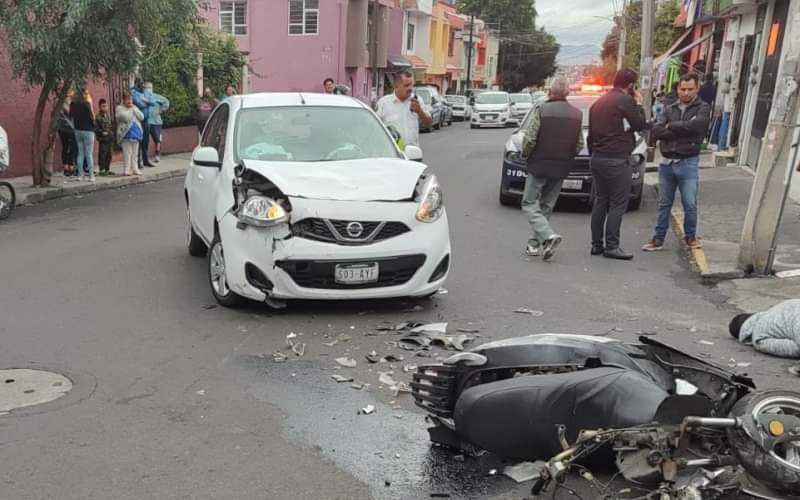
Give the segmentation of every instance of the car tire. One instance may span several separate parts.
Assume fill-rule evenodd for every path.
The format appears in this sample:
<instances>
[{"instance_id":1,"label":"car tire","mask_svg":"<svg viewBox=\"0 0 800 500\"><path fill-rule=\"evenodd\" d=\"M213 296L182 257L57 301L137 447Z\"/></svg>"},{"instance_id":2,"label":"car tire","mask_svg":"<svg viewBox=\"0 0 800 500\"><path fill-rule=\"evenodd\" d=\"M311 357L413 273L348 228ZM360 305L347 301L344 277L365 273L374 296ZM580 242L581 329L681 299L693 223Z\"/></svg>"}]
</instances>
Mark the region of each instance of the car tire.
<instances>
[{"instance_id":1,"label":"car tire","mask_svg":"<svg viewBox=\"0 0 800 500\"><path fill-rule=\"evenodd\" d=\"M437 123L433 124L432 128L435 130L439 130L442 128L442 124L441 120Z\"/></svg>"},{"instance_id":2,"label":"car tire","mask_svg":"<svg viewBox=\"0 0 800 500\"><path fill-rule=\"evenodd\" d=\"M201 257L206 256L208 249L205 243L196 233L191 222L191 215L188 203L187 202L186 213L187 246L189 255L195 257Z\"/></svg>"},{"instance_id":3,"label":"car tire","mask_svg":"<svg viewBox=\"0 0 800 500\"><path fill-rule=\"evenodd\" d=\"M216 233L208 252L208 273L209 283L212 293L219 304L229 308L236 308L244 305L245 299L232 291L228 285L224 259L224 249L219 234Z\"/></svg>"},{"instance_id":4,"label":"car tire","mask_svg":"<svg viewBox=\"0 0 800 500\"><path fill-rule=\"evenodd\" d=\"M501 189L499 196L499 203L503 206L514 206L519 207L520 203L518 199L514 196L503 193Z\"/></svg>"}]
</instances>

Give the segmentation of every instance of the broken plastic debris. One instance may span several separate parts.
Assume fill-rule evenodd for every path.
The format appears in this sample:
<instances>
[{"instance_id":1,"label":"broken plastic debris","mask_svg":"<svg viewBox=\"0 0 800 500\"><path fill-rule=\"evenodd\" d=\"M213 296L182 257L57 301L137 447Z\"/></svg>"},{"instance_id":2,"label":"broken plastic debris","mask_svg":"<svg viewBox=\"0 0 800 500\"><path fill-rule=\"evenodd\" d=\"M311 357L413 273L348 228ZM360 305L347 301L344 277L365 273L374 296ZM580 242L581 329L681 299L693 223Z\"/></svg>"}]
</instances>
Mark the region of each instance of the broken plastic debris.
<instances>
[{"instance_id":1,"label":"broken plastic debris","mask_svg":"<svg viewBox=\"0 0 800 500\"><path fill-rule=\"evenodd\" d=\"M403 415L399 414L393 414L393 417L397 419L402 419L403 417Z\"/></svg>"},{"instance_id":2,"label":"broken plastic debris","mask_svg":"<svg viewBox=\"0 0 800 500\"><path fill-rule=\"evenodd\" d=\"M420 312L424 311L424 306L420 305L416 305L413 307L405 310L402 312Z\"/></svg>"},{"instance_id":3,"label":"broken plastic debris","mask_svg":"<svg viewBox=\"0 0 800 500\"><path fill-rule=\"evenodd\" d=\"M445 334L447 330L447 323L432 323L428 324L424 324L411 329L411 333L436 333Z\"/></svg>"},{"instance_id":4,"label":"broken plastic debris","mask_svg":"<svg viewBox=\"0 0 800 500\"><path fill-rule=\"evenodd\" d=\"M512 466L506 466L503 470L503 474L518 483L526 482L539 478L543 469L546 467L546 463L541 461L535 462L522 462Z\"/></svg>"},{"instance_id":5,"label":"broken plastic debris","mask_svg":"<svg viewBox=\"0 0 800 500\"><path fill-rule=\"evenodd\" d=\"M293 345L292 344L291 350L298 356L303 356L305 352L306 344L304 343L297 343Z\"/></svg>"},{"instance_id":6,"label":"broken plastic debris","mask_svg":"<svg viewBox=\"0 0 800 500\"><path fill-rule=\"evenodd\" d=\"M800 365L796 365L789 367L788 370L789 373L795 376L799 376L800 378Z\"/></svg>"},{"instance_id":7,"label":"broken plastic debris","mask_svg":"<svg viewBox=\"0 0 800 500\"><path fill-rule=\"evenodd\" d=\"M794 269L792 270L782 271L775 273L775 276L779 278L787 278L800 276L800 269Z\"/></svg>"},{"instance_id":8,"label":"broken plastic debris","mask_svg":"<svg viewBox=\"0 0 800 500\"><path fill-rule=\"evenodd\" d=\"M480 329L472 328L458 328L457 331L459 333L468 333L475 334L480 333Z\"/></svg>"},{"instance_id":9,"label":"broken plastic debris","mask_svg":"<svg viewBox=\"0 0 800 500\"><path fill-rule=\"evenodd\" d=\"M346 357L339 357L341 358L336 358L335 361L340 365L344 367L353 368L357 366L357 362L354 359Z\"/></svg>"},{"instance_id":10,"label":"broken plastic debris","mask_svg":"<svg viewBox=\"0 0 800 500\"><path fill-rule=\"evenodd\" d=\"M338 340L334 340L334 341L327 343L322 343L325 345L331 347L336 346L334 345L338 344Z\"/></svg>"},{"instance_id":11,"label":"broken plastic debris","mask_svg":"<svg viewBox=\"0 0 800 500\"><path fill-rule=\"evenodd\" d=\"M735 368L737 366L737 362L734 358L730 358L728 362L728 366L731 368Z\"/></svg>"},{"instance_id":12,"label":"broken plastic debris","mask_svg":"<svg viewBox=\"0 0 800 500\"><path fill-rule=\"evenodd\" d=\"M746 368L752 365L751 364L750 362L740 362L738 363L737 363L736 367L742 368Z\"/></svg>"},{"instance_id":13,"label":"broken plastic debris","mask_svg":"<svg viewBox=\"0 0 800 500\"><path fill-rule=\"evenodd\" d=\"M418 365L416 364L407 364L403 366L403 371L407 373L417 371Z\"/></svg>"},{"instance_id":14,"label":"broken plastic debris","mask_svg":"<svg viewBox=\"0 0 800 500\"><path fill-rule=\"evenodd\" d=\"M196 391L196 394L199 395L205 395L205 390L203 389Z\"/></svg>"},{"instance_id":15,"label":"broken plastic debris","mask_svg":"<svg viewBox=\"0 0 800 500\"><path fill-rule=\"evenodd\" d=\"M358 414L365 415L369 415L375 412L375 406L373 405L367 405L358 412Z\"/></svg>"},{"instance_id":16,"label":"broken plastic debris","mask_svg":"<svg viewBox=\"0 0 800 500\"><path fill-rule=\"evenodd\" d=\"M381 358L377 352L373 350L371 353L366 355L365 357L369 363L370 363L374 364L379 362Z\"/></svg>"},{"instance_id":17,"label":"broken plastic debris","mask_svg":"<svg viewBox=\"0 0 800 500\"><path fill-rule=\"evenodd\" d=\"M491 476L495 476L497 473L498 472L497 469L491 469L488 471L488 475Z\"/></svg>"},{"instance_id":18,"label":"broken plastic debris","mask_svg":"<svg viewBox=\"0 0 800 500\"><path fill-rule=\"evenodd\" d=\"M339 374L334 374L330 377L338 383L348 382L352 382L354 379L350 377L343 376Z\"/></svg>"},{"instance_id":19,"label":"broken plastic debris","mask_svg":"<svg viewBox=\"0 0 800 500\"><path fill-rule=\"evenodd\" d=\"M703 345L714 345L714 342L713 342L706 340L697 340L696 343Z\"/></svg>"},{"instance_id":20,"label":"broken plastic debris","mask_svg":"<svg viewBox=\"0 0 800 500\"><path fill-rule=\"evenodd\" d=\"M397 355L389 354L385 356L379 361L392 363L395 362L400 362L404 360L404 357L401 355Z\"/></svg>"},{"instance_id":21,"label":"broken plastic debris","mask_svg":"<svg viewBox=\"0 0 800 500\"><path fill-rule=\"evenodd\" d=\"M383 384L392 387L390 386L395 386L397 385L397 381L395 381L392 377L392 372L379 372L379 382Z\"/></svg>"},{"instance_id":22,"label":"broken plastic debris","mask_svg":"<svg viewBox=\"0 0 800 500\"><path fill-rule=\"evenodd\" d=\"M216 305L218 304L208 304L204 306L203 305L203 309L208 310L213 309L219 306Z\"/></svg>"},{"instance_id":23,"label":"broken plastic debris","mask_svg":"<svg viewBox=\"0 0 800 500\"><path fill-rule=\"evenodd\" d=\"M284 354L280 352L276 351L272 354L274 362L283 362L287 361L288 357Z\"/></svg>"},{"instance_id":24,"label":"broken plastic debris","mask_svg":"<svg viewBox=\"0 0 800 500\"><path fill-rule=\"evenodd\" d=\"M286 336L286 345L291 347L294 343L294 339L298 337L297 336L293 331Z\"/></svg>"},{"instance_id":25,"label":"broken plastic debris","mask_svg":"<svg viewBox=\"0 0 800 500\"><path fill-rule=\"evenodd\" d=\"M363 389L364 385L363 383L353 383L352 385L351 383L351 388L358 390L359 390Z\"/></svg>"},{"instance_id":26,"label":"broken plastic debris","mask_svg":"<svg viewBox=\"0 0 800 500\"><path fill-rule=\"evenodd\" d=\"M437 291L437 294L442 295L448 294L449 292L449 290L443 287Z\"/></svg>"},{"instance_id":27,"label":"broken plastic debris","mask_svg":"<svg viewBox=\"0 0 800 500\"><path fill-rule=\"evenodd\" d=\"M528 309L530 308L519 308L513 311L516 312L514 313L533 315L532 316L536 317L540 317L544 315L543 311Z\"/></svg>"}]
</instances>

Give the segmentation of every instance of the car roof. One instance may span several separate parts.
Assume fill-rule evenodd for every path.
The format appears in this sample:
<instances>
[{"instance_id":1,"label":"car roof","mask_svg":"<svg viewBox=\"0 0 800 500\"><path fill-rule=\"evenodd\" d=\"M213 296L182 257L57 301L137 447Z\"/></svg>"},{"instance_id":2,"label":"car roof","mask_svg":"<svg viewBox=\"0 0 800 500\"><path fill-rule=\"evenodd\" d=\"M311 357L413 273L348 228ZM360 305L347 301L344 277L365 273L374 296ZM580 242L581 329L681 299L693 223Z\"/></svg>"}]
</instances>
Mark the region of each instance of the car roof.
<instances>
[{"instance_id":1,"label":"car roof","mask_svg":"<svg viewBox=\"0 0 800 500\"><path fill-rule=\"evenodd\" d=\"M242 108L280 107L291 106L317 106L351 108L366 108L365 104L350 96L316 93L297 92L291 93L286 92L280 93L277 92L273 93L259 93L236 96L229 98L240 103Z\"/></svg>"},{"instance_id":2,"label":"car roof","mask_svg":"<svg viewBox=\"0 0 800 500\"><path fill-rule=\"evenodd\" d=\"M481 92L481 94L494 94L505 95L509 95L508 92L502 91L488 91L484 92Z\"/></svg>"}]
</instances>

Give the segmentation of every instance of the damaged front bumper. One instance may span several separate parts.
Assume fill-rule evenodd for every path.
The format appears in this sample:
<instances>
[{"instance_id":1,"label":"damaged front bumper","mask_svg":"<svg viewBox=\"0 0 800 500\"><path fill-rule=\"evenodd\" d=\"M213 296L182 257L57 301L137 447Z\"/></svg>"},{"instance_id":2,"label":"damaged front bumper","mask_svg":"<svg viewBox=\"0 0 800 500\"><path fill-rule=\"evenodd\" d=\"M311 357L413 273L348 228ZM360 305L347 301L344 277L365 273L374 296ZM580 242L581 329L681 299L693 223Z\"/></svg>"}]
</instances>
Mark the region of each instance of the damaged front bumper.
<instances>
[{"instance_id":1,"label":"damaged front bumper","mask_svg":"<svg viewBox=\"0 0 800 500\"><path fill-rule=\"evenodd\" d=\"M422 223L415 218L418 206L417 202L361 202L318 200L290 197L292 211L289 223L263 228L242 225L231 212L218 223L224 245L228 284L235 293L256 301L271 299L295 299L328 300L384 298L431 295L443 285L449 272L451 246L446 213L433 223ZM404 225L408 231L377 241L323 241L297 234L294 225L309 219L319 220L392 222ZM378 278L372 283L350 284L337 283L334 274L336 265L377 264Z\"/></svg>"}]
</instances>

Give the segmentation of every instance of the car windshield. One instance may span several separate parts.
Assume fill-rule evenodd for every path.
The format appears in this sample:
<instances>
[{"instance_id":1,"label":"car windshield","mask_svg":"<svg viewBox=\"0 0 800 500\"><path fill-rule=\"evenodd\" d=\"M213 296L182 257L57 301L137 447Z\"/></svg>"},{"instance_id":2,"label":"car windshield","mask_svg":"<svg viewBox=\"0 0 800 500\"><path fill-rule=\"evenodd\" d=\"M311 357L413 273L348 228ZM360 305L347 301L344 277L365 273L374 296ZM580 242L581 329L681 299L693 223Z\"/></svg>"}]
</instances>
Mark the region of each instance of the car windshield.
<instances>
[{"instance_id":1,"label":"car windshield","mask_svg":"<svg viewBox=\"0 0 800 500\"><path fill-rule=\"evenodd\" d=\"M476 104L508 104L508 94L504 93L487 93L480 93L476 98Z\"/></svg>"},{"instance_id":2,"label":"car windshield","mask_svg":"<svg viewBox=\"0 0 800 500\"><path fill-rule=\"evenodd\" d=\"M444 97L446 101L447 101L451 103L465 103L467 99L463 96L455 95L445 95Z\"/></svg>"},{"instance_id":3,"label":"car windshield","mask_svg":"<svg viewBox=\"0 0 800 500\"><path fill-rule=\"evenodd\" d=\"M588 126L589 114L589 110L592 105L598 100L599 96L568 96L568 102L572 105L579 109L582 113L583 117L583 126L586 127Z\"/></svg>"},{"instance_id":4,"label":"car windshield","mask_svg":"<svg viewBox=\"0 0 800 500\"><path fill-rule=\"evenodd\" d=\"M372 158L397 158L401 157L394 142L376 117L366 109L360 108L309 106L269 107L245 109L238 112L235 139L237 159L271 161L308 162L350 160Z\"/></svg>"},{"instance_id":5,"label":"car windshield","mask_svg":"<svg viewBox=\"0 0 800 500\"><path fill-rule=\"evenodd\" d=\"M511 98L512 103L532 103L532 98L530 94L513 94L512 93Z\"/></svg>"},{"instance_id":6,"label":"car windshield","mask_svg":"<svg viewBox=\"0 0 800 500\"><path fill-rule=\"evenodd\" d=\"M433 93L430 89L426 88L416 88L415 93L419 98L423 102L428 105L432 104Z\"/></svg>"}]
</instances>

